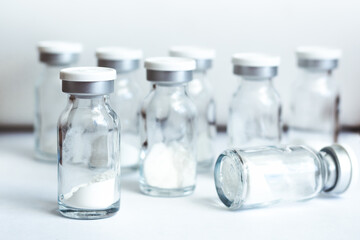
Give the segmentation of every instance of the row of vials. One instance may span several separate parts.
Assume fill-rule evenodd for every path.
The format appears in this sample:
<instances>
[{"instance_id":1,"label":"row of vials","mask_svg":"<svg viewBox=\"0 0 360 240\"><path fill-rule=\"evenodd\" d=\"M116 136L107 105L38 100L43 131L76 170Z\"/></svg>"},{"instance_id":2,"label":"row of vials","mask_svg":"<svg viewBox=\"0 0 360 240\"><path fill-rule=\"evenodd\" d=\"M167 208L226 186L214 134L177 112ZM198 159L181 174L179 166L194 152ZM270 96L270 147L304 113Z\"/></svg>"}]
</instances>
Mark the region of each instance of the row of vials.
<instances>
[{"instance_id":1,"label":"row of vials","mask_svg":"<svg viewBox=\"0 0 360 240\"><path fill-rule=\"evenodd\" d=\"M195 190L197 171L211 171L216 157L214 151L214 138L216 134L215 104L206 73L211 67L216 52L211 49L181 46L170 48L170 57L155 57L145 59L146 78L151 84L150 93L142 100L136 72L143 58L142 50L116 47L99 48L96 52L99 67L69 67L76 63L82 49L81 44L48 41L39 43L40 60L44 65L44 72L36 86L36 121L35 125L36 157L41 160L58 162L58 201L60 213L70 218L93 219L111 216L120 209L120 172L140 171L139 184L142 192L151 196L174 197L189 195ZM233 55L234 74L241 78L241 83L232 100L228 125L228 133L232 149L225 152L219 156L215 166L215 185L222 203L233 209L261 206L284 201L308 199L323 191L335 194L344 192L350 185L355 155L338 144L320 149L318 145L310 144L315 150L304 145L279 146L281 138L281 101L271 81L277 74L280 58L263 54L240 53ZM289 137L299 143L315 138L321 144L336 142L339 96L336 86L331 77L332 70L336 68L341 52L335 49L304 47L297 50L298 64L302 70L302 78L295 90L291 107L293 120L289 127Z\"/></svg>"}]
</instances>

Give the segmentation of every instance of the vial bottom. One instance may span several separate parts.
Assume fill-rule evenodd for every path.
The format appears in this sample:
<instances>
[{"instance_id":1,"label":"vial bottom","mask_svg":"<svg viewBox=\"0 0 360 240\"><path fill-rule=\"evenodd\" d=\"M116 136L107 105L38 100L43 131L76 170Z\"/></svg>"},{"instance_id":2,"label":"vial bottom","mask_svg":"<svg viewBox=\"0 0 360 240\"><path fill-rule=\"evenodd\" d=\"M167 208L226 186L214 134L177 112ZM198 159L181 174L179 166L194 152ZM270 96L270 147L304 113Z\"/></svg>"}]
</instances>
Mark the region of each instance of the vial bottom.
<instances>
[{"instance_id":1,"label":"vial bottom","mask_svg":"<svg viewBox=\"0 0 360 240\"><path fill-rule=\"evenodd\" d=\"M213 166L213 162L214 162L212 158L208 159L206 159L199 161L198 159L197 166L197 172L208 172L212 170Z\"/></svg>"},{"instance_id":2,"label":"vial bottom","mask_svg":"<svg viewBox=\"0 0 360 240\"><path fill-rule=\"evenodd\" d=\"M118 201L113 204L107 208L103 209L86 209L74 208L66 205L59 201L58 204L58 212L65 217L73 219L86 220L93 220L106 218L110 217L114 215L118 212L120 205L120 201Z\"/></svg>"},{"instance_id":3,"label":"vial bottom","mask_svg":"<svg viewBox=\"0 0 360 240\"><path fill-rule=\"evenodd\" d=\"M171 189L159 188L147 185L147 184L140 183L140 189L144 194L157 197L180 197L187 196L193 193L195 189L195 185L182 188Z\"/></svg>"},{"instance_id":4,"label":"vial bottom","mask_svg":"<svg viewBox=\"0 0 360 240\"><path fill-rule=\"evenodd\" d=\"M41 150L36 149L35 152L35 156L34 156L36 160L50 163L57 163L57 154L55 154L39 151Z\"/></svg>"},{"instance_id":5,"label":"vial bottom","mask_svg":"<svg viewBox=\"0 0 360 240\"><path fill-rule=\"evenodd\" d=\"M121 174L123 175L127 175L135 172L139 169L139 165L137 164L133 164L135 165L127 165L125 166L121 165Z\"/></svg>"}]
</instances>

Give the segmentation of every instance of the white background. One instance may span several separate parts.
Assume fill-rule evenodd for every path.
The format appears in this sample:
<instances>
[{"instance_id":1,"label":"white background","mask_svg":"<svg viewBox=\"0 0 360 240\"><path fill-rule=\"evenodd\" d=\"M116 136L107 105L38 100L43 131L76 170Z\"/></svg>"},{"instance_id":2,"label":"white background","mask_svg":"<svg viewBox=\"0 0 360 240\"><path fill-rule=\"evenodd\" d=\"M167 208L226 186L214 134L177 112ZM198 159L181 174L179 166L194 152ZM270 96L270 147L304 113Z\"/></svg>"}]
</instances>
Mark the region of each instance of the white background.
<instances>
[{"instance_id":1,"label":"white background","mask_svg":"<svg viewBox=\"0 0 360 240\"><path fill-rule=\"evenodd\" d=\"M190 44L214 47L217 51L217 58L211 74L216 96L219 123L225 125L230 98L237 85L237 81L232 75L230 58L233 53L241 51L260 51L280 55L282 59L279 77L275 79L275 84L283 100L286 114L287 108L288 91L296 72L295 59L293 51L297 45L308 44L335 46L342 48L345 53L336 75L341 86L342 100L341 120L342 124L355 126L360 124L360 109L358 105L360 98L358 91L360 84L360 1L356 0L333 1L329 0L303 0L299 1L277 0L250 0L246 1L234 0L181 0L176 1L164 0L147 1L135 0L122 1L118 0L89 1L85 0L40 1L2 0L0 4L0 125L14 125L31 124L33 117L33 86L38 74L38 58L35 46L39 40L70 40L83 42L85 50L80 63L84 65L92 65L96 63L94 55L95 48L104 45L118 45L144 48L146 56L166 55L168 47L175 44Z\"/></svg>"}]
</instances>

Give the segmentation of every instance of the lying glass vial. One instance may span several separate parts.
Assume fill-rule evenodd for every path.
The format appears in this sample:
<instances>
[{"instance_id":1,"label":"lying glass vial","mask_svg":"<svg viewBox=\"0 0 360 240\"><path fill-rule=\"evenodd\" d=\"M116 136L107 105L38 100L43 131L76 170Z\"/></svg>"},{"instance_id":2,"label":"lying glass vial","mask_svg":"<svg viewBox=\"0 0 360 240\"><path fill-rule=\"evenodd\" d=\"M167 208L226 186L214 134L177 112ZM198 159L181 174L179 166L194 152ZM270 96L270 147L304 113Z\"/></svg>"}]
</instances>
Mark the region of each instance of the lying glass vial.
<instances>
[{"instance_id":1,"label":"lying glass vial","mask_svg":"<svg viewBox=\"0 0 360 240\"><path fill-rule=\"evenodd\" d=\"M214 173L216 189L219 197L223 204L229 208L234 210L239 209L254 208L289 202L300 201L310 199L315 197L322 192L327 194L336 195L340 194L346 191L351 183L353 170L353 165L356 161L356 157L349 149L345 150L341 145L334 145L323 148L318 152L307 147L299 145L300 146L266 147L257 147L245 149L232 149L224 151L218 158L216 164Z\"/></svg>"}]
</instances>

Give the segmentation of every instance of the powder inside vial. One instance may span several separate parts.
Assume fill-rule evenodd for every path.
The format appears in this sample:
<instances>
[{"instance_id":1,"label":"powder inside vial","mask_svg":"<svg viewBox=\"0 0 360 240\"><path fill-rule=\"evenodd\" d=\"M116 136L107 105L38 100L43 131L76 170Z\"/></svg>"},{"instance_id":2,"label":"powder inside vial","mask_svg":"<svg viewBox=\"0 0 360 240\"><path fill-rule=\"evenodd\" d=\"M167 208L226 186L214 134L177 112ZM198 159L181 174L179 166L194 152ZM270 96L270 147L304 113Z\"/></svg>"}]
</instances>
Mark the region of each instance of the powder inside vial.
<instances>
[{"instance_id":1,"label":"powder inside vial","mask_svg":"<svg viewBox=\"0 0 360 240\"><path fill-rule=\"evenodd\" d=\"M257 166L256 164L252 164L249 160L247 163L248 167L248 183L247 196L246 203L249 204L254 204L272 200L273 196L272 197L272 192L268 183L268 182L265 177L265 173L262 169L261 166Z\"/></svg>"},{"instance_id":2,"label":"powder inside vial","mask_svg":"<svg viewBox=\"0 0 360 240\"><path fill-rule=\"evenodd\" d=\"M182 188L195 185L196 171L196 160L194 156L190 151L180 144L176 142L173 142L168 144L160 143L154 144L151 148L149 153L144 161L144 165L143 170L145 179L148 185L154 187L171 189Z\"/></svg>"},{"instance_id":3,"label":"powder inside vial","mask_svg":"<svg viewBox=\"0 0 360 240\"><path fill-rule=\"evenodd\" d=\"M95 209L99 209L108 207L113 204L115 199L116 175L113 171L108 171L94 177L89 183L81 184L71 189L70 193L64 194L64 198L62 202L68 206L76 208Z\"/></svg>"}]
</instances>

